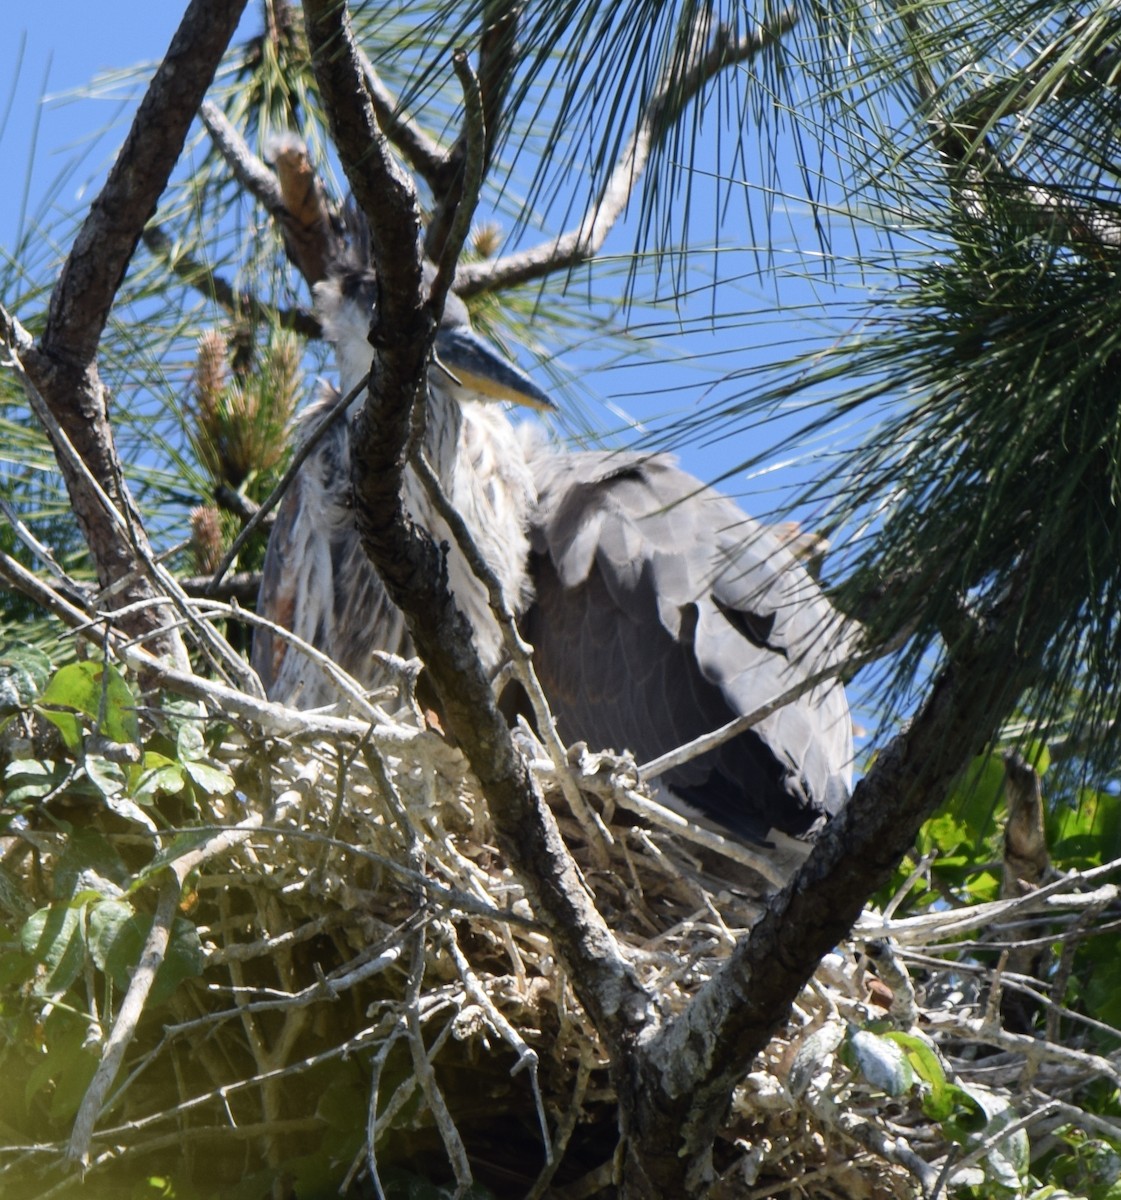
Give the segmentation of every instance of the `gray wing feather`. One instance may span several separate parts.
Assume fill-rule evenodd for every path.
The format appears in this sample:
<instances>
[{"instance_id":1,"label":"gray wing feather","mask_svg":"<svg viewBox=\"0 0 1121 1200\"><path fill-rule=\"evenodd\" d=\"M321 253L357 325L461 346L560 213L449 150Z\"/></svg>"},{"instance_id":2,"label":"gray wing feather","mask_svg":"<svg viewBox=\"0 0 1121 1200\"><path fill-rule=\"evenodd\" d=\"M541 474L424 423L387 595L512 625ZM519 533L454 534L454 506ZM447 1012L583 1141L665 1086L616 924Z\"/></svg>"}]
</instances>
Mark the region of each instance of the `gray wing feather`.
<instances>
[{"instance_id":1,"label":"gray wing feather","mask_svg":"<svg viewBox=\"0 0 1121 1200\"><path fill-rule=\"evenodd\" d=\"M257 612L322 651L367 688L385 680L373 653L374 648L407 655L412 652L401 613L389 600L356 531L349 499L349 450L345 417L340 416L306 461L280 505L266 554ZM262 627L254 635L252 661L270 698L305 709L333 703L339 699L339 689L324 671L300 651ZM312 426L329 398L309 408L304 427Z\"/></svg>"},{"instance_id":2,"label":"gray wing feather","mask_svg":"<svg viewBox=\"0 0 1121 1200\"><path fill-rule=\"evenodd\" d=\"M849 633L816 584L778 536L662 457L599 454L555 455L538 450L532 463L540 497L530 532L536 600L523 622L543 685L552 702L563 737L633 750L640 760L657 756L779 696L801 680L845 656ZM851 786L851 723L842 685L830 681L780 710L731 743L667 774L666 783L681 797L749 837L763 838L769 829L806 834L843 803Z\"/></svg>"}]
</instances>

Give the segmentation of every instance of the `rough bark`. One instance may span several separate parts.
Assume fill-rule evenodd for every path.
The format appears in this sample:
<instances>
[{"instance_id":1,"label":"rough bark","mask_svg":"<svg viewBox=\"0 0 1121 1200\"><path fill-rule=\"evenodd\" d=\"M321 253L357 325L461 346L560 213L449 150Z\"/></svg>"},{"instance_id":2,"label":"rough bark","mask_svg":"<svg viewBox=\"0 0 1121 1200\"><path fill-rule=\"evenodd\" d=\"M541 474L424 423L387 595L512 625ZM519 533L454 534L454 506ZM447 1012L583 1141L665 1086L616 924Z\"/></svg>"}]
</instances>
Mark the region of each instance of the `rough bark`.
<instances>
[{"instance_id":1,"label":"rough bark","mask_svg":"<svg viewBox=\"0 0 1121 1200\"><path fill-rule=\"evenodd\" d=\"M112 518L82 473L60 453L60 463L77 517L104 586L128 580L113 593L111 605L119 607L156 594L143 569L148 547L140 516L126 488L109 421L107 390L97 372L97 348L112 305L145 224L153 213L181 150L189 127L241 15L246 0L193 0L142 100L125 143L79 231L51 297L45 330L38 344L28 350L23 359L28 375L94 480L99 482L123 521ZM128 622L137 633L159 628L166 618L158 608L140 609ZM162 648L182 656L177 637L166 636Z\"/></svg>"},{"instance_id":2,"label":"rough bark","mask_svg":"<svg viewBox=\"0 0 1121 1200\"><path fill-rule=\"evenodd\" d=\"M362 83L361 64L340 9L330 0L304 0L315 71L330 114L332 132L355 196L370 223L372 253L379 272L378 311L372 340L377 352L368 402L353 423L351 449L358 529L392 599L404 612L417 647L444 706L444 716L484 789L499 840L541 919L547 925L581 998L609 1047L618 1055L627 1033L641 1020L649 1002L592 902L521 755L516 750L473 645L471 631L448 590L444 551L412 523L401 501L401 482L415 409L427 396L427 369L437 321L421 294L419 209L410 179L393 157Z\"/></svg>"}]
</instances>

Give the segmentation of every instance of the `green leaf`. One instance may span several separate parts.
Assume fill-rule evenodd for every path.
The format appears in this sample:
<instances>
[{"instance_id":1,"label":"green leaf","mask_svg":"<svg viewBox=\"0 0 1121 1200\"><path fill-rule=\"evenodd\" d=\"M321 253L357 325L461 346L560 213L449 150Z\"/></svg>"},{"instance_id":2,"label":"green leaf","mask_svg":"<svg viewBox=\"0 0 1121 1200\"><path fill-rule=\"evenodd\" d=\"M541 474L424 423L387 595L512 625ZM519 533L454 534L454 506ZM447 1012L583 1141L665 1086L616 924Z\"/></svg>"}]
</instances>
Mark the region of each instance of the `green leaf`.
<instances>
[{"instance_id":1,"label":"green leaf","mask_svg":"<svg viewBox=\"0 0 1121 1200\"><path fill-rule=\"evenodd\" d=\"M901 1031L886 1031L882 1036L902 1047L915 1074L928 1086L929 1090L923 1097L922 1106L927 1116L936 1121L943 1121L954 1111L955 1103L943 1066L933 1046L921 1036Z\"/></svg>"},{"instance_id":2,"label":"green leaf","mask_svg":"<svg viewBox=\"0 0 1121 1200\"><path fill-rule=\"evenodd\" d=\"M65 745L70 751L75 752L81 747L82 725L76 716L70 712L51 710L39 707L38 712L58 729Z\"/></svg>"},{"instance_id":3,"label":"green leaf","mask_svg":"<svg viewBox=\"0 0 1121 1200\"><path fill-rule=\"evenodd\" d=\"M1047 813L1047 836L1053 859L1057 864L1082 865L1097 865L1121 855L1121 797L1104 791L1081 787L1075 804L1064 803L1053 806Z\"/></svg>"},{"instance_id":4,"label":"green leaf","mask_svg":"<svg viewBox=\"0 0 1121 1200\"><path fill-rule=\"evenodd\" d=\"M120 764L98 755L89 754L84 759L84 767L87 775L106 799L124 793L127 781L125 772Z\"/></svg>"},{"instance_id":5,"label":"green leaf","mask_svg":"<svg viewBox=\"0 0 1121 1200\"><path fill-rule=\"evenodd\" d=\"M87 1043L90 1024L76 1014L57 1009L46 1022L43 1035L45 1053L28 1076L24 1088L26 1103L43 1091L50 1091L49 1112L54 1119L65 1120L75 1113L100 1058Z\"/></svg>"},{"instance_id":6,"label":"green leaf","mask_svg":"<svg viewBox=\"0 0 1121 1200\"><path fill-rule=\"evenodd\" d=\"M70 709L85 715L93 722L100 720L100 731L103 736L120 743L139 743L139 729L135 697L120 671L112 665L89 661L68 664L57 671L40 697L39 704L46 716L57 724L72 749L76 746L58 720L58 709Z\"/></svg>"},{"instance_id":7,"label":"green leaf","mask_svg":"<svg viewBox=\"0 0 1121 1200\"><path fill-rule=\"evenodd\" d=\"M31 705L47 683L52 666L50 658L42 651L32 646L6 648L0 656L0 715L16 712Z\"/></svg>"},{"instance_id":8,"label":"green leaf","mask_svg":"<svg viewBox=\"0 0 1121 1200\"><path fill-rule=\"evenodd\" d=\"M135 941L136 915L132 905L122 900L107 900L91 907L88 925L88 942L93 961L99 970L114 979L118 986L127 986L129 969L139 957L139 948Z\"/></svg>"},{"instance_id":9,"label":"green leaf","mask_svg":"<svg viewBox=\"0 0 1121 1200\"><path fill-rule=\"evenodd\" d=\"M138 914L129 902L105 901L91 908L89 923L90 948L97 966L122 990L127 988L152 926L152 917L147 914ZM177 917L173 922L165 957L157 972L148 999L148 1005L159 1005L168 999L183 980L199 976L205 964L196 927L185 919Z\"/></svg>"},{"instance_id":10,"label":"green leaf","mask_svg":"<svg viewBox=\"0 0 1121 1200\"><path fill-rule=\"evenodd\" d=\"M100 1061L100 1055L92 1048L84 1045L66 1059L54 1082L49 1109L51 1118L56 1121L67 1121L76 1114Z\"/></svg>"},{"instance_id":11,"label":"green leaf","mask_svg":"<svg viewBox=\"0 0 1121 1200\"><path fill-rule=\"evenodd\" d=\"M921 858L933 850L940 852L940 856L947 856L970 840L968 831L965 825L949 812L942 812L923 825L916 840L916 847Z\"/></svg>"},{"instance_id":12,"label":"green leaf","mask_svg":"<svg viewBox=\"0 0 1121 1200\"><path fill-rule=\"evenodd\" d=\"M315 1111L316 1117L327 1125L337 1130L349 1132L365 1125L364 1111L369 1092L357 1079L344 1077L328 1084L320 1094Z\"/></svg>"},{"instance_id":13,"label":"green leaf","mask_svg":"<svg viewBox=\"0 0 1121 1200\"><path fill-rule=\"evenodd\" d=\"M856 1029L849 1032L849 1043L856 1063L860 1071L871 1085L891 1096L901 1096L910 1092L914 1085L914 1072L902 1047L881 1035L865 1030Z\"/></svg>"},{"instance_id":14,"label":"green leaf","mask_svg":"<svg viewBox=\"0 0 1121 1200\"><path fill-rule=\"evenodd\" d=\"M154 855L151 861L138 873L129 889L130 893L145 885L161 870L184 855L205 844L213 835L213 829L200 828L177 834L169 844Z\"/></svg>"},{"instance_id":15,"label":"green leaf","mask_svg":"<svg viewBox=\"0 0 1121 1200\"><path fill-rule=\"evenodd\" d=\"M132 782L132 796L138 803L145 804L152 803L160 794L175 794L181 791L185 782L185 776L181 765L164 755L154 751L146 751L141 765Z\"/></svg>"},{"instance_id":16,"label":"green leaf","mask_svg":"<svg viewBox=\"0 0 1121 1200\"><path fill-rule=\"evenodd\" d=\"M84 906L72 907L67 904L57 902L46 908L40 909L29 918L21 932L21 944L26 952L46 967L46 975L36 981L35 992L41 995L52 995L66 991L78 976L84 964L86 948Z\"/></svg>"},{"instance_id":17,"label":"green leaf","mask_svg":"<svg viewBox=\"0 0 1121 1200\"><path fill-rule=\"evenodd\" d=\"M115 848L105 836L95 830L72 831L56 863L52 881L54 898L60 901L72 902L78 890L96 886L90 882L99 879L107 881L106 885L97 889L101 895L119 894L121 889L127 885L132 875Z\"/></svg>"},{"instance_id":18,"label":"green leaf","mask_svg":"<svg viewBox=\"0 0 1121 1200\"><path fill-rule=\"evenodd\" d=\"M1000 1186L1019 1191L1030 1165L1030 1143L1025 1130L1019 1129L998 1141L986 1154L983 1165L987 1177ZM974 1083L961 1091L968 1096L970 1103L984 1114L985 1122L981 1129L973 1131L965 1140L967 1146L985 1141L1017 1120L1017 1114L1008 1101L998 1094Z\"/></svg>"},{"instance_id":19,"label":"green leaf","mask_svg":"<svg viewBox=\"0 0 1121 1200\"><path fill-rule=\"evenodd\" d=\"M63 785L70 771L69 765L48 760L40 761L30 759L13 761L7 764L4 774L3 807L10 809L17 809L33 804Z\"/></svg>"},{"instance_id":20,"label":"green leaf","mask_svg":"<svg viewBox=\"0 0 1121 1200\"><path fill-rule=\"evenodd\" d=\"M1005 771L1003 761L996 754L987 754L973 760L958 779L946 804L946 809L955 816L969 833L971 845L978 846L995 830L997 813L1003 804Z\"/></svg>"},{"instance_id":21,"label":"green leaf","mask_svg":"<svg viewBox=\"0 0 1121 1200\"><path fill-rule=\"evenodd\" d=\"M228 769L223 765L215 766L195 760L185 760L182 766L195 784L210 795L226 795L234 789L234 780Z\"/></svg>"},{"instance_id":22,"label":"green leaf","mask_svg":"<svg viewBox=\"0 0 1121 1200\"><path fill-rule=\"evenodd\" d=\"M185 721L180 725L177 735L177 752L180 761L184 763L191 760L197 760L205 757L206 753L204 736L197 722L191 721Z\"/></svg>"},{"instance_id":23,"label":"green leaf","mask_svg":"<svg viewBox=\"0 0 1121 1200\"><path fill-rule=\"evenodd\" d=\"M1104 936L1080 948L1087 962L1087 977L1084 986L1084 1002L1087 1012L1096 1019L1116 1027L1121 1026L1121 943L1121 939L1115 936Z\"/></svg>"},{"instance_id":24,"label":"green leaf","mask_svg":"<svg viewBox=\"0 0 1121 1200\"><path fill-rule=\"evenodd\" d=\"M31 979L35 972L35 962L24 953L16 952L0 954L0 992L13 992Z\"/></svg>"}]
</instances>

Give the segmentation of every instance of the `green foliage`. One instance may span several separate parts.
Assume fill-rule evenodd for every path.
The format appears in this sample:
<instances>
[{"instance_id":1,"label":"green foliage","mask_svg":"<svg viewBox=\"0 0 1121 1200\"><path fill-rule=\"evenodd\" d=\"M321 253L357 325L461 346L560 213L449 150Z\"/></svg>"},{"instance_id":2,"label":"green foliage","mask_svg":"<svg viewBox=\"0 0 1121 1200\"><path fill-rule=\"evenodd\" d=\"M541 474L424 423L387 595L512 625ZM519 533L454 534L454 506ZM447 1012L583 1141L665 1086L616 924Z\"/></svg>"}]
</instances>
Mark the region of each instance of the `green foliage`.
<instances>
[{"instance_id":1,"label":"green foliage","mask_svg":"<svg viewBox=\"0 0 1121 1200\"><path fill-rule=\"evenodd\" d=\"M1091 1200L1121 1200L1121 1145L1104 1140L1078 1128L1068 1127L1058 1132L1062 1148L1050 1159L1049 1175L1069 1193ZM1046 1200L1056 1192L1041 1189L1031 1195L1030 1200Z\"/></svg>"},{"instance_id":2,"label":"green foliage","mask_svg":"<svg viewBox=\"0 0 1121 1200\"><path fill-rule=\"evenodd\" d=\"M140 721L133 686L115 666L83 660L51 671L41 655L12 650L3 657L10 703L1 750L11 750L11 731L26 728L39 733L20 744L22 757L4 759L3 817L21 828L56 829L57 842L38 904L22 917L10 911L0 938L0 1068L5 1074L0 1122L17 1141L64 1136L100 1059L102 1046L152 928L153 887L163 886L166 865L184 851L171 845L157 855L153 831L168 819L155 802L171 797L181 811L232 790L228 769L211 761L197 723L167 707L171 737ZM168 946L149 992L146 1011L169 1020L172 1000L203 971L202 945L196 924L182 911L172 921ZM142 1194L182 1195L166 1180ZM33 752L49 745L53 758L37 759Z\"/></svg>"}]
</instances>

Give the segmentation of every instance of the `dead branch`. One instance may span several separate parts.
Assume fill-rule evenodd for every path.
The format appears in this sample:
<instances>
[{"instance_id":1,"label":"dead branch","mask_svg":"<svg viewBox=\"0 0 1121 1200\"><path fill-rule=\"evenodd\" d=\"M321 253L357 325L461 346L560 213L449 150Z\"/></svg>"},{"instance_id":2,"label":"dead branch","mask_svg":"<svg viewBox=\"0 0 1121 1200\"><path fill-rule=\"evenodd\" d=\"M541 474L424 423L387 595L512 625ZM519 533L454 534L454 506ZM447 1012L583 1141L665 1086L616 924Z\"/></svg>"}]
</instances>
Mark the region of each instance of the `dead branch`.
<instances>
[{"instance_id":1,"label":"dead branch","mask_svg":"<svg viewBox=\"0 0 1121 1200\"><path fill-rule=\"evenodd\" d=\"M493 260L459 265L453 290L465 297L533 281L558 271L567 270L593 258L624 211L655 148L681 112L723 68L750 60L775 44L798 21L796 10L788 7L752 34L739 39L723 26L716 30L709 47L699 46L694 60L682 72L680 62L672 63L643 110L634 131L603 188L575 228L546 243ZM707 28L708 10L698 10L698 20Z\"/></svg>"},{"instance_id":2,"label":"dead branch","mask_svg":"<svg viewBox=\"0 0 1121 1200\"><path fill-rule=\"evenodd\" d=\"M186 595L194 599L211 596L226 601L235 600L240 604L255 605L260 586L260 571L231 573L216 587L212 587L212 576L191 576L181 579L181 585Z\"/></svg>"}]
</instances>

